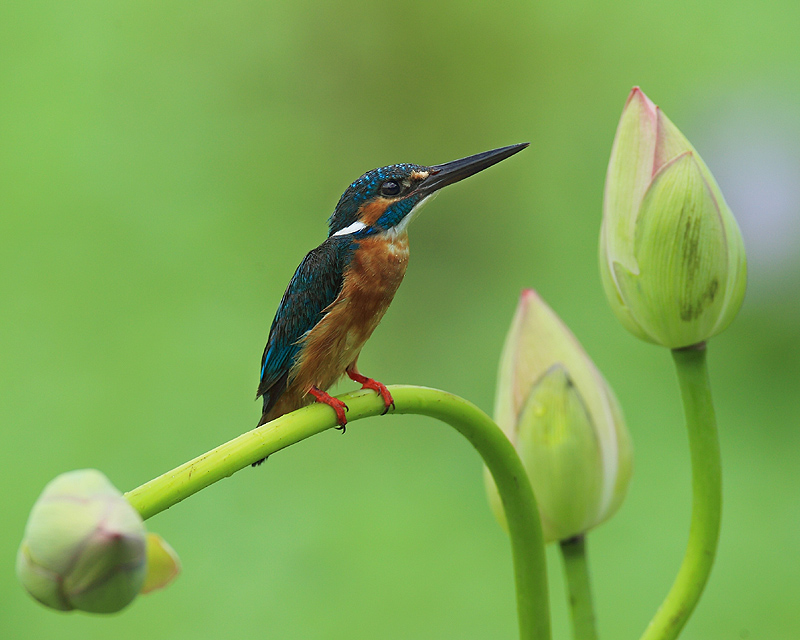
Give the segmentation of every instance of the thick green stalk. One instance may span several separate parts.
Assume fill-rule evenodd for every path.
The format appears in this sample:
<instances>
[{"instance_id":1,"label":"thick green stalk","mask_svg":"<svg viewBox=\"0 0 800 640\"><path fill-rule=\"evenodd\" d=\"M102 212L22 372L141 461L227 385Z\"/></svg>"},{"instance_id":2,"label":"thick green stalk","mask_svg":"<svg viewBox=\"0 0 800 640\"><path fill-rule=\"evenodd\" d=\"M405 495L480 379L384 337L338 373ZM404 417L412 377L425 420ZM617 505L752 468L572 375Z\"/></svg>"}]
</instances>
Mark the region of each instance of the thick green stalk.
<instances>
[{"instance_id":1,"label":"thick green stalk","mask_svg":"<svg viewBox=\"0 0 800 640\"><path fill-rule=\"evenodd\" d=\"M492 474L504 505L511 542L516 584L520 640L550 640L549 606L543 540L537 505L527 475L515 450L503 432L487 415L468 401L439 390L408 386L391 386L390 390L395 401L395 413L427 415L449 424L462 434L478 451ZM336 426L334 414L329 407L315 404L286 415L253 430L127 493L126 497L145 519L153 516L217 481L247 467L252 463L310 436ZM383 403L373 391L360 391L339 397L349 406L348 422L379 414L385 409Z\"/></svg>"},{"instance_id":2,"label":"thick green stalk","mask_svg":"<svg viewBox=\"0 0 800 640\"><path fill-rule=\"evenodd\" d=\"M677 637L697 604L708 579L714 559L719 535L721 512L721 464L716 422L706 364L705 344L672 351L684 405L691 455L693 502L689 538L683 562L672 588L643 635L641 640L671 640Z\"/></svg>"},{"instance_id":3,"label":"thick green stalk","mask_svg":"<svg viewBox=\"0 0 800 640\"><path fill-rule=\"evenodd\" d=\"M563 559L566 582L568 591L573 633L573 640L597 640L597 636L587 557L585 536L581 535L560 542L560 547Z\"/></svg>"}]
</instances>

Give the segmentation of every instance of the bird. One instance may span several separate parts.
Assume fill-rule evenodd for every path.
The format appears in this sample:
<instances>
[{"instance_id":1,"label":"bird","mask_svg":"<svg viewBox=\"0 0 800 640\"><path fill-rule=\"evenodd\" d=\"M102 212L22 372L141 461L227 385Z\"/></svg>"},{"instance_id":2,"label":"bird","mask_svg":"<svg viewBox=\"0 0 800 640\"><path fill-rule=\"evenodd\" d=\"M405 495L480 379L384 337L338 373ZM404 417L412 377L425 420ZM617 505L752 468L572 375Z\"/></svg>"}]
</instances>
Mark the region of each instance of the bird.
<instances>
[{"instance_id":1,"label":"bird","mask_svg":"<svg viewBox=\"0 0 800 640\"><path fill-rule=\"evenodd\" d=\"M262 414L258 426L315 401L329 405L335 413L339 430L345 432L347 405L328 394L327 390L344 375L381 396L385 406L384 414L395 405L392 395L384 384L361 374L356 366L359 354L384 315L405 275L409 256L407 227L425 203L444 187L475 174L519 152L530 143L519 143L438 165L396 164L374 169L362 175L345 190L328 221L328 237L302 260L283 295L271 325L268 340L263 353L256 399L263 398Z\"/></svg>"}]
</instances>

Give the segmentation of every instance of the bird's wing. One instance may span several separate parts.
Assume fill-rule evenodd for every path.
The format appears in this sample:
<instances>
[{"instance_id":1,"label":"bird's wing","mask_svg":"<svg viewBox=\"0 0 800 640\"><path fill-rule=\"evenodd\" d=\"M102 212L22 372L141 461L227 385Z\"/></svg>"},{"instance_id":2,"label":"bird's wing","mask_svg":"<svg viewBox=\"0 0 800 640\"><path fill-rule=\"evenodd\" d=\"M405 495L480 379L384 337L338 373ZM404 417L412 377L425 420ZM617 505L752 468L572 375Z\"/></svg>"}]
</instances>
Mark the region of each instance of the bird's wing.
<instances>
[{"instance_id":1,"label":"bird's wing","mask_svg":"<svg viewBox=\"0 0 800 640\"><path fill-rule=\"evenodd\" d=\"M264 396L265 411L275 402L285 389L288 374L300 349L299 340L322 319L325 309L335 300L342 288L344 270L352 251L351 241L338 238L329 238L306 256L297 269L281 300L270 330L269 338L262 357L261 374L257 397Z\"/></svg>"}]
</instances>

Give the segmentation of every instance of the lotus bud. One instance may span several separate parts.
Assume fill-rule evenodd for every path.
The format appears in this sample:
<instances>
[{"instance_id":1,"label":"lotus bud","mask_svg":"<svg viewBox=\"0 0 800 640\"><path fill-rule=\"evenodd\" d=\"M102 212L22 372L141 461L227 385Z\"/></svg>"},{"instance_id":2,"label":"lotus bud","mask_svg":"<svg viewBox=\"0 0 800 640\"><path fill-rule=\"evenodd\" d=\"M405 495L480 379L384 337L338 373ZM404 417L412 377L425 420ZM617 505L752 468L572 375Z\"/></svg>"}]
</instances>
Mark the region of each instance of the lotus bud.
<instances>
[{"instance_id":1,"label":"lotus bud","mask_svg":"<svg viewBox=\"0 0 800 640\"><path fill-rule=\"evenodd\" d=\"M17 556L17 574L24 587L34 598L49 607L64 611L76 609L89 612L104 613L119 611L134 599L142 587L146 572L146 531L140 515L101 472L88 469L64 473L50 482L33 506Z\"/></svg>"},{"instance_id":2,"label":"lotus bud","mask_svg":"<svg viewBox=\"0 0 800 640\"><path fill-rule=\"evenodd\" d=\"M630 93L617 130L607 171L600 242L600 270L604 288L614 313L626 328L642 339L674 349L698 344L724 330L734 318L742 303L746 286L746 258L740 230L711 173L693 147L669 119L636 86Z\"/></svg>"},{"instance_id":3,"label":"lotus bud","mask_svg":"<svg viewBox=\"0 0 800 640\"><path fill-rule=\"evenodd\" d=\"M611 389L569 329L533 290L525 290L522 295L503 349L495 406L495 419L516 448L530 479L539 507L545 542L560 541L583 534L607 519L617 511L626 493L632 470L632 446L619 405ZM491 504L501 524L505 522L499 496L488 472L486 478Z\"/></svg>"}]
</instances>

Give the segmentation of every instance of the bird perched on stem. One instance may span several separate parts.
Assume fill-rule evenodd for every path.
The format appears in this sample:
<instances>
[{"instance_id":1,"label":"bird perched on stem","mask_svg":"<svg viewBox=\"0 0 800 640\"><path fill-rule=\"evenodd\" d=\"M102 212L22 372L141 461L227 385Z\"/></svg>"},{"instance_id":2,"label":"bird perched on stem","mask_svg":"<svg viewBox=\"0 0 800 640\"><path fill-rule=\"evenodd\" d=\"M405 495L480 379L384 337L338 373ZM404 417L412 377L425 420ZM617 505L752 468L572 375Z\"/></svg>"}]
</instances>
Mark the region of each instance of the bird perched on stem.
<instances>
[{"instance_id":1,"label":"bird perched on stem","mask_svg":"<svg viewBox=\"0 0 800 640\"><path fill-rule=\"evenodd\" d=\"M369 171L349 186L330 217L328 238L306 256L297 269L282 298L272 324L263 355L257 397L263 397L263 410L260 425L316 400L330 406L335 411L340 430L345 431L347 405L325 392L344 374L381 396L388 412L394 401L385 385L361 374L356 367L360 351L382 318L405 274L409 255L407 227L422 205L442 188L472 175L520 151L529 145L524 143L497 149L440 165L397 164Z\"/></svg>"}]
</instances>

